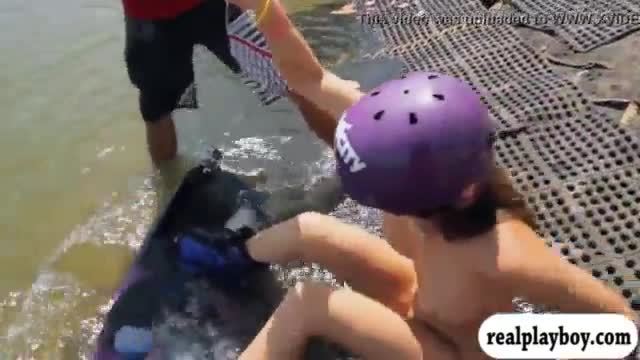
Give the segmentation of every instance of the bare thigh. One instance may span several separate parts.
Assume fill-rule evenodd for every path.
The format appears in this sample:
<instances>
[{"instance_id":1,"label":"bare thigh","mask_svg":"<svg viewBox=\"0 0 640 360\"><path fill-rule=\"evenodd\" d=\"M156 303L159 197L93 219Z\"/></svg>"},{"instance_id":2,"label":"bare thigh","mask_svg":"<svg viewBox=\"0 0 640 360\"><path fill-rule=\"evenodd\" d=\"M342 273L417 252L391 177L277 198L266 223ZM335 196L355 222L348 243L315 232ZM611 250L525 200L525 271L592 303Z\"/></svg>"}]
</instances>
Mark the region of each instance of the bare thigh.
<instances>
[{"instance_id":1,"label":"bare thigh","mask_svg":"<svg viewBox=\"0 0 640 360\"><path fill-rule=\"evenodd\" d=\"M422 360L420 346L407 323L398 315L381 304L356 292L345 289L335 289L320 284L302 283L291 289L271 318L241 356L239 360L300 360L310 337L321 337L341 345L350 351L368 360Z\"/></svg>"},{"instance_id":2,"label":"bare thigh","mask_svg":"<svg viewBox=\"0 0 640 360\"><path fill-rule=\"evenodd\" d=\"M433 331L423 323L414 320L409 322L409 325L414 335L420 344L423 354L423 359L454 360L460 360L467 359L460 356L455 346L448 341L442 338L437 332Z\"/></svg>"},{"instance_id":3,"label":"bare thigh","mask_svg":"<svg viewBox=\"0 0 640 360\"><path fill-rule=\"evenodd\" d=\"M462 342L456 339L446 337L439 332L434 330L427 325L418 321L411 321L410 326L414 334L420 343L422 347L425 360L430 358L448 360L491 360L492 358L487 355L481 350L479 346L471 345L477 343L474 341L466 341Z\"/></svg>"}]
</instances>

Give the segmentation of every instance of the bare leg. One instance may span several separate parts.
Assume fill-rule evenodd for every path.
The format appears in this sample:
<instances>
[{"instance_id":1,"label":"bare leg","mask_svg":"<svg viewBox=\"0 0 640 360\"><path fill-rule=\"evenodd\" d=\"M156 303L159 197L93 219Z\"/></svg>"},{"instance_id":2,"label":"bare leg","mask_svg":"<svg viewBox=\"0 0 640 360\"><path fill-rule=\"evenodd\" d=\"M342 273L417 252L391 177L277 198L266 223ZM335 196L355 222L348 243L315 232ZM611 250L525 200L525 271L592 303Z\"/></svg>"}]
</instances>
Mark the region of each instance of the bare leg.
<instances>
[{"instance_id":1,"label":"bare leg","mask_svg":"<svg viewBox=\"0 0 640 360\"><path fill-rule=\"evenodd\" d=\"M312 337L322 337L343 346L352 352L368 360L386 360L390 359L407 360L415 360L422 359L422 350L409 325L399 316L379 303L357 293L346 289L333 289L320 284L303 283L290 290L285 298L268 322L238 360L287 360L302 359L307 341Z\"/></svg>"},{"instance_id":2,"label":"bare leg","mask_svg":"<svg viewBox=\"0 0 640 360\"><path fill-rule=\"evenodd\" d=\"M426 359L451 360L472 359L477 360L481 359L486 360L486 356L480 357L476 356L472 357L466 357L462 356L451 342L443 338L437 333L433 332L427 325L416 319L413 319L407 322L411 328L414 335L420 344L422 350L423 358Z\"/></svg>"},{"instance_id":3,"label":"bare leg","mask_svg":"<svg viewBox=\"0 0 640 360\"><path fill-rule=\"evenodd\" d=\"M177 155L177 140L174 122L170 114L152 122L145 122L146 128L146 135L149 152L152 160L155 165L158 165L169 160L172 160Z\"/></svg>"}]
</instances>

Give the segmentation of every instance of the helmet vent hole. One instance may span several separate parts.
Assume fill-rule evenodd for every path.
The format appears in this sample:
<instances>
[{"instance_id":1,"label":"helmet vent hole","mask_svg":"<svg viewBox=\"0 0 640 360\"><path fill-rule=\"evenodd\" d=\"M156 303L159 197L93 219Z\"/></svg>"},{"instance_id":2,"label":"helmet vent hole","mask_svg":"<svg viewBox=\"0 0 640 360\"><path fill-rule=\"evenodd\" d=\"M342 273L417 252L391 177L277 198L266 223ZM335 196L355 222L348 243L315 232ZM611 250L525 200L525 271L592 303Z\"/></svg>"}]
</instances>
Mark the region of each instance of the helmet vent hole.
<instances>
[{"instance_id":1,"label":"helmet vent hole","mask_svg":"<svg viewBox=\"0 0 640 360\"><path fill-rule=\"evenodd\" d=\"M380 111L374 114L374 119L377 120L381 120L382 116L383 116L385 111L383 110Z\"/></svg>"},{"instance_id":2,"label":"helmet vent hole","mask_svg":"<svg viewBox=\"0 0 640 360\"><path fill-rule=\"evenodd\" d=\"M375 92L371 93L371 96L376 96L380 94L380 92L378 91L373 91Z\"/></svg>"},{"instance_id":3,"label":"helmet vent hole","mask_svg":"<svg viewBox=\"0 0 640 360\"><path fill-rule=\"evenodd\" d=\"M436 79L439 77L436 75L429 75L428 78L430 80Z\"/></svg>"},{"instance_id":4,"label":"helmet vent hole","mask_svg":"<svg viewBox=\"0 0 640 360\"><path fill-rule=\"evenodd\" d=\"M404 89L404 94L408 94L409 92L409 91L407 88L405 91Z\"/></svg>"},{"instance_id":5,"label":"helmet vent hole","mask_svg":"<svg viewBox=\"0 0 640 360\"><path fill-rule=\"evenodd\" d=\"M432 96L438 100L443 101L445 99L444 95L440 94L432 94L434 95Z\"/></svg>"},{"instance_id":6,"label":"helmet vent hole","mask_svg":"<svg viewBox=\"0 0 640 360\"><path fill-rule=\"evenodd\" d=\"M413 113L413 112L409 114L409 120L410 124L416 124L418 121L418 119L415 113Z\"/></svg>"}]
</instances>

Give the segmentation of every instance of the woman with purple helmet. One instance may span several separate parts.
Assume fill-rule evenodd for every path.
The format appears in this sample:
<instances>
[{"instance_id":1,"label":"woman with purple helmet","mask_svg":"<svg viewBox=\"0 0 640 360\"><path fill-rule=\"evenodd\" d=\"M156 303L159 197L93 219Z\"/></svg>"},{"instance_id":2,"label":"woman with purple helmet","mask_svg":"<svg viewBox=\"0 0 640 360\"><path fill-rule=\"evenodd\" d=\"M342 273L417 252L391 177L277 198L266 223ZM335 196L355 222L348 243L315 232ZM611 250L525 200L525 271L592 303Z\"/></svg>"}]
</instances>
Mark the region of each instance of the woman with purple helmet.
<instances>
[{"instance_id":1,"label":"woman with purple helmet","mask_svg":"<svg viewBox=\"0 0 640 360\"><path fill-rule=\"evenodd\" d=\"M565 312L594 312L621 313L635 321L636 315L622 297L586 272L562 259L548 248L535 232L535 223L521 196L512 187L508 177L494 162L492 147L494 129L486 107L468 84L454 77L435 73L411 73L406 78L388 81L364 95L349 81L341 79L324 69L288 18L279 0L231 0L238 5L258 12L258 25L268 41L274 60L290 87L332 115L337 121L326 124L324 138L333 138L338 170L346 193L359 203L384 210L384 231L387 242L355 226L345 224L325 215L306 213L267 229L237 245L247 260L263 263L287 263L298 259L321 264L349 283L352 289L337 289L303 282L291 290L266 325L242 355L240 359L300 359L307 340L314 336L325 337L340 344L366 359L486 359L478 344L478 329L484 320L496 313L513 311L512 298L518 297Z\"/></svg>"}]
</instances>

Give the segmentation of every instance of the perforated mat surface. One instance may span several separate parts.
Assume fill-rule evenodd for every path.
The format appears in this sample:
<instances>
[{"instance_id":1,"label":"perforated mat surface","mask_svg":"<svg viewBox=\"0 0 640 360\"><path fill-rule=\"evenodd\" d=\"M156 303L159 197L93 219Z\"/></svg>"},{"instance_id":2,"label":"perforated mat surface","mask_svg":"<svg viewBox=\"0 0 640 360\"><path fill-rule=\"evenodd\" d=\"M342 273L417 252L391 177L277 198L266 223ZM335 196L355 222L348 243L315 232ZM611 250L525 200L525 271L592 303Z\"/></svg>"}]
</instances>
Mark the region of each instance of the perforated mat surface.
<instances>
[{"instance_id":1,"label":"perforated mat surface","mask_svg":"<svg viewBox=\"0 0 640 360\"><path fill-rule=\"evenodd\" d=\"M454 24L447 26L435 24L420 25L392 22L374 29L385 43L387 53L404 61L407 71L423 70L444 72L464 79L473 85L488 105L492 116L505 136L500 136L496 144L496 154L499 164L508 169L517 189L526 195L527 201L536 214L541 234L569 260L614 286L634 305L640 294L636 282L640 277L640 140L611 117L593 107L577 86L554 71L544 58L523 40L513 27ZM479 2L455 0L445 2L438 0L418 0L400 4L382 0L371 2L356 1L356 8L362 17L389 16L396 9L422 11L431 14L446 14L446 7L460 15L471 15L484 11ZM584 48L597 45L612 36L613 27L596 28L597 39L581 43ZM557 10L554 6L569 6L570 0L551 2L539 0L551 8L544 8L546 12ZM543 5L531 5L531 10L542 11ZM535 4L533 0L526 0L519 3Z\"/></svg>"},{"instance_id":2,"label":"perforated mat surface","mask_svg":"<svg viewBox=\"0 0 640 360\"><path fill-rule=\"evenodd\" d=\"M586 99L576 86L567 80L559 77L545 64L543 59L532 49L520 41L518 36L511 28L503 27L468 26L445 32L440 36L418 41L392 49L391 53L404 59L409 70L429 69L454 74L467 80L477 88L491 106L492 114L503 128L517 127L533 122L575 117L589 108Z\"/></svg>"},{"instance_id":3,"label":"perforated mat surface","mask_svg":"<svg viewBox=\"0 0 640 360\"><path fill-rule=\"evenodd\" d=\"M557 0L551 1L529 0L513 0L513 5L523 13L529 14L530 26L554 31L576 51L585 52L608 43L622 36L640 28L640 0Z\"/></svg>"}]
</instances>

